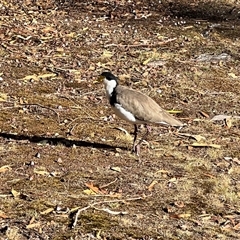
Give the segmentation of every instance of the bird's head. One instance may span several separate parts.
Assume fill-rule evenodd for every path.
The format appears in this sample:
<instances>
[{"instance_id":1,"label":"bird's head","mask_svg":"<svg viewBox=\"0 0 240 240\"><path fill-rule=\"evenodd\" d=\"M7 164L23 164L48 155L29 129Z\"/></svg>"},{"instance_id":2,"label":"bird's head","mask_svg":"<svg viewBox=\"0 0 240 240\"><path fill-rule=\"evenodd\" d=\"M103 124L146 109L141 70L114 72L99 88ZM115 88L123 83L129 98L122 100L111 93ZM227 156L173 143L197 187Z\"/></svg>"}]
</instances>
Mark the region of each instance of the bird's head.
<instances>
[{"instance_id":1,"label":"bird's head","mask_svg":"<svg viewBox=\"0 0 240 240\"><path fill-rule=\"evenodd\" d=\"M106 92L108 96L111 96L114 89L118 84L118 80L117 77L116 77L110 72L104 72L99 76L98 81L103 81L103 82L105 86Z\"/></svg>"}]
</instances>

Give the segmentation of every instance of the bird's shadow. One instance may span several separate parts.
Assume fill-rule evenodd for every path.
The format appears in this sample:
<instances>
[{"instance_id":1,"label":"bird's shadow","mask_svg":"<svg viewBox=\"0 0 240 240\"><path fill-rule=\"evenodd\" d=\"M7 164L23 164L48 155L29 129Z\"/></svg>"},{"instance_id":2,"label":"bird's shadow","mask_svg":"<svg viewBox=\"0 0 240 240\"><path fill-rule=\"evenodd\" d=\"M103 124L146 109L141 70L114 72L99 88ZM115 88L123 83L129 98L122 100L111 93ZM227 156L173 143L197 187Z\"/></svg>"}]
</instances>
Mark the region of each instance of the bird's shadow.
<instances>
[{"instance_id":1,"label":"bird's shadow","mask_svg":"<svg viewBox=\"0 0 240 240\"><path fill-rule=\"evenodd\" d=\"M101 149L115 150L117 147L123 150L127 150L127 148L125 147L113 146L108 144L102 143L91 142L80 140L72 140L62 137L54 137L38 136L34 135L32 136L20 134L14 134L10 133L0 132L0 137L7 139L12 139L17 141L22 140L27 140L32 143L42 143L52 145L63 145L66 147L72 147L73 145L81 147L90 147L94 148Z\"/></svg>"}]
</instances>

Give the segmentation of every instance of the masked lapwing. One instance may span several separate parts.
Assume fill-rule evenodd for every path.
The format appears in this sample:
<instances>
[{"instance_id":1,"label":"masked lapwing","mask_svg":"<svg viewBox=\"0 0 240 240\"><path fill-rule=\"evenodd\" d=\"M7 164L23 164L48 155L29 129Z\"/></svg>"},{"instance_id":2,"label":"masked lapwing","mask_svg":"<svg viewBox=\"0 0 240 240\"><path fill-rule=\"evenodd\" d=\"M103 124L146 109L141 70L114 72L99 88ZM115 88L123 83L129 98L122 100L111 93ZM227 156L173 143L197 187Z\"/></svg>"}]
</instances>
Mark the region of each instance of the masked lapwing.
<instances>
[{"instance_id":1,"label":"masked lapwing","mask_svg":"<svg viewBox=\"0 0 240 240\"><path fill-rule=\"evenodd\" d=\"M103 80L106 92L107 97L112 108L116 115L130 123L134 124L134 138L132 151L139 155L140 149L140 145L149 133L151 128L147 125L152 123L155 124L167 125L177 127L181 127L185 125L182 122L176 119L167 112L160 107L153 99L146 95L138 91L129 88L124 86L119 85L118 80L112 73L108 72L104 72L100 75L99 80ZM139 124L145 124L147 130L141 140L137 143L136 143Z\"/></svg>"}]
</instances>

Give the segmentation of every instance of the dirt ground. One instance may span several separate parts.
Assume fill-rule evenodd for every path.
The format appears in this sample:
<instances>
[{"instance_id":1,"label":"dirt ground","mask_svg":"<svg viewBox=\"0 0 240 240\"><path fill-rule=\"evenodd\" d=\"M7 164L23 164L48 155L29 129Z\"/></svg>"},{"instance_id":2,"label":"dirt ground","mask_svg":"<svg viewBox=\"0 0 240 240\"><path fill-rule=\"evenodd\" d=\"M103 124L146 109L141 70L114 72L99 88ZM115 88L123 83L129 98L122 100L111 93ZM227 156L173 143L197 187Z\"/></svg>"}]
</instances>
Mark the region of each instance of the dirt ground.
<instances>
[{"instance_id":1,"label":"dirt ground","mask_svg":"<svg viewBox=\"0 0 240 240\"><path fill-rule=\"evenodd\" d=\"M35 239L140 239L144 240L165 239L240 239L240 64L240 40L239 1L129 1L125 0L111 1L21 1L9 0L0 3L0 197L0 239L16 240ZM131 153L133 126L115 117L105 97L102 83L95 81L103 70L109 70L120 78L120 83L143 92L153 98L163 107L187 125L178 134L175 130L153 125L153 131L142 145L140 158ZM140 136L146 129L141 128Z\"/></svg>"}]
</instances>

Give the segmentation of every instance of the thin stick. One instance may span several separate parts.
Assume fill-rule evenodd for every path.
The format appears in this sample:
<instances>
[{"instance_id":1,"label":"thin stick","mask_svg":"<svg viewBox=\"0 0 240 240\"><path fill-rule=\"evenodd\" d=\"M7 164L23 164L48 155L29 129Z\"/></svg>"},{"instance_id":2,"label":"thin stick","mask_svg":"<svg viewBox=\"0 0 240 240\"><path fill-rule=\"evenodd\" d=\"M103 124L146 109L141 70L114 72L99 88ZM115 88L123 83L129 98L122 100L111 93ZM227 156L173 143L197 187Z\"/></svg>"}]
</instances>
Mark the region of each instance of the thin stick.
<instances>
[{"instance_id":1,"label":"thin stick","mask_svg":"<svg viewBox=\"0 0 240 240\"><path fill-rule=\"evenodd\" d=\"M137 197L133 198L123 199L107 200L101 201L93 203L85 207L80 209L81 208L74 208L74 209L70 211L70 213L76 210L77 210L77 212L75 216L74 221L72 225L72 228L75 228L76 225L79 217L80 213L90 208L92 208L97 205L107 203L125 202L128 201L134 201L143 199L143 197Z\"/></svg>"},{"instance_id":2,"label":"thin stick","mask_svg":"<svg viewBox=\"0 0 240 240\"><path fill-rule=\"evenodd\" d=\"M69 97L61 95L59 95L59 97L64 98L74 103L75 104L80 105L81 109L85 114L89 116L89 118L92 118L93 120L93 118L88 112L83 109L83 108L87 108L82 104L80 104L80 103L75 101ZM94 114L88 107L88 111L93 115L96 117L97 117L96 114Z\"/></svg>"},{"instance_id":3,"label":"thin stick","mask_svg":"<svg viewBox=\"0 0 240 240\"><path fill-rule=\"evenodd\" d=\"M117 177L116 179L109 183L104 185L100 186L100 189L105 188L110 185L114 183L119 179Z\"/></svg>"},{"instance_id":4,"label":"thin stick","mask_svg":"<svg viewBox=\"0 0 240 240\"><path fill-rule=\"evenodd\" d=\"M75 123L69 130L69 134L72 135L73 135L73 131L78 124L79 123Z\"/></svg>"},{"instance_id":5,"label":"thin stick","mask_svg":"<svg viewBox=\"0 0 240 240\"><path fill-rule=\"evenodd\" d=\"M90 205L88 206L87 206L81 209L78 209L77 213L76 213L74 221L72 225L72 229L73 228L76 226L78 219L79 216L81 212L86 210L91 207L93 206Z\"/></svg>"},{"instance_id":6,"label":"thin stick","mask_svg":"<svg viewBox=\"0 0 240 240\"><path fill-rule=\"evenodd\" d=\"M99 211L103 211L108 213L112 215L125 215L129 213L125 211L126 212L117 211L113 211L107 208L99 208L95 207L93 208Z\"/></svg>"},{"instance_id":7,"label":"thin stick","mask_svg":"<svg viewBox=\"0 0 240 240\"><path fill-rule=\"evenodd\" d=\"M19 104L22 106L36 106L47 109L53 112L57 115L58 121L60 124L60 120L58 112L55 112L57 111L49 107L41 105L42 104L35 103L31 103L29 104Z\"/></svg>"},{"instance_id":8,"label":"thin stick","mask_svg":"<svg viewBox=\"0 0 240 240\"><path fill-rule=\"evenodd\" d=\"M106 47L122 47L133 48L137 47L135 48L142 47L156 47L164 45L168 43L176 40L178 38L171 38L173 39L169 39L165 41L153 44L148 44L144 43L140 44L131 44L127 45L121 44L110 44L104 46Z\"/></svg>"}]
</instances>

